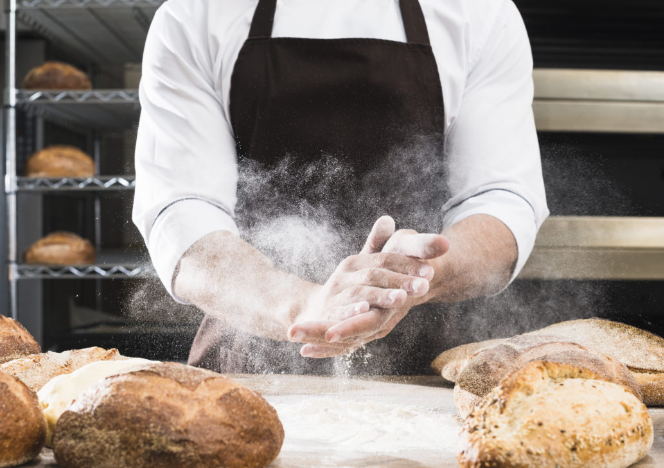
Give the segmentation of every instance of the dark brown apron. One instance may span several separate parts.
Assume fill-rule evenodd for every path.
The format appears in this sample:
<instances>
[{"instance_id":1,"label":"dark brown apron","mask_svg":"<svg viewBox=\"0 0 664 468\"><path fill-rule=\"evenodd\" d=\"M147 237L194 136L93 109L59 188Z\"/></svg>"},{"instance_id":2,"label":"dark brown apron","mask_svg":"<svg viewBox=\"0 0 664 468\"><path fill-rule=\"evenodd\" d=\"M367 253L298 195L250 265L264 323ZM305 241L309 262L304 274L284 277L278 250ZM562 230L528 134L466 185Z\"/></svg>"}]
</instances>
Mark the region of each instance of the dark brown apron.
<instances>
[{"instance_id":1,"label":"dark brown apron","mask_svg":"<svg viewBox=\"0 0 664 468\"><path fill-rule=\"evenodd\" d=\"M360 38L336 39L271 38L277 0L259 0L248 37L238 56L232 77L230 95L230 117L236 140L241 176L238 192L238 223L242 232L265 221L267 204L277 216L305 216L308 211L324 209L332 224L344 232L349 240L347 254L356 253L378 215L389 213L405 226L417 228L408 214L416 211L428 219L440 218L441 194L432 197L425 187L441 183L441 175L430 168L442 167L444 112L441 84L423 13L417 0L400 0L400 6L407 42ZM413 311L388 337L357 352L350 358L315 360L299 356L300 344L263 339L231 329L221 321L210 316L204 318L191 350L188 363L221 372L326 374L336 372L360 373L425 374L430 362L441 347L439 334L450 325L440 313ZM243 172L271 174L270 190L257 190L243 183ZM392 196L401 179L421 171L408 197ZM277 178L273 176L284 161L288 163ZM424 200L431 201L430 208L423 207Z\"/></svg>"}]
</instances>

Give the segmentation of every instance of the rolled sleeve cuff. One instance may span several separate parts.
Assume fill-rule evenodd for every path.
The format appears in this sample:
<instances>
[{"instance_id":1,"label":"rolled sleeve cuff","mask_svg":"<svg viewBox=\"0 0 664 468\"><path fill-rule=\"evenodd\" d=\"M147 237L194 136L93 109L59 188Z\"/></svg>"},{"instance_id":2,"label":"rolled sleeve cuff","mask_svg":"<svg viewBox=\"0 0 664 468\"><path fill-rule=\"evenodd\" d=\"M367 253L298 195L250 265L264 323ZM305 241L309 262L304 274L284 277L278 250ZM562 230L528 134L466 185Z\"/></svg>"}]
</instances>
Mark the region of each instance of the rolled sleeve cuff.
<instances>
[{"instance_id":1,"label":"rolled sleeve cuff","mask_svg":"<svg viewBox=\"0 0 664 468\"><path fill-rule=\"evenodd\" d=\"M215 231L228 231L238 235L238 229L231 215L216 205L200 199L184 199L173 203L167 207L159 214L152 227L148 243L148 250L154 267L159 277L169 293L176 301L185 304L188 303L176 296L173 291L173 283L175 270L180 259L189 248L201 238Z\"/></svg>"},{"instance_id":2,"label":"rolled sleeve cuff","mask_svg":"<svg viewBox=\"0 0 664 468\"><path fill-rule=\"evenodd\" d=\"M445 229L473 215L480 214L490 215L500 220L510 229L516 241L518 252L517 262L513 273L508 285L516 278L532 252L539 226L532 206L522 197L512 192L504 190L492 190L467 199L445 213L443 220Z\"/></svg>"}]
</instances>

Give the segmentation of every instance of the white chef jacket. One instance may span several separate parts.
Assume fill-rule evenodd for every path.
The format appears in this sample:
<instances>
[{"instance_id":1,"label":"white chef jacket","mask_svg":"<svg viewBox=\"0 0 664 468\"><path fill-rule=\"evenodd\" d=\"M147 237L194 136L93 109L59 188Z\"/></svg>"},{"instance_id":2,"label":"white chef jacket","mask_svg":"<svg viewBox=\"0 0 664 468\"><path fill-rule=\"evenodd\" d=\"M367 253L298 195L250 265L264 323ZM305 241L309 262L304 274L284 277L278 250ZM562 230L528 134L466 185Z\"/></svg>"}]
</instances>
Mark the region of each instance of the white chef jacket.
<instances>
[{"instance_id":1,"label":"white chef jacket","mask_svg":"<svg viewBox=\"0 0 664 468\"><path fill-rule=\"evenodd\" d=\"M169 0L159 8L150 28L144 53L140 97L142 109L136 148L136 188L132 218L145 239L155 270L171 295L174 270L185 251L204 236L217 230L240 234L234 220L238 174L235 140L229 118L229 97L231 76L238 53L246 39L258 0ZM519 249L515 277L531 253L538 229L548 215L532 106L533 92L531 51L525 27L515 5L509 0L420 0L439 70L445 106L445 154L448 164L447 185L450 197L441 208L444 228L475 214L488 214L502 221L512 231ZM296 37L324 39L362 37L406 42L406 38L397 0L278 0L272 37Z\"/></svg>"}]
</instances>

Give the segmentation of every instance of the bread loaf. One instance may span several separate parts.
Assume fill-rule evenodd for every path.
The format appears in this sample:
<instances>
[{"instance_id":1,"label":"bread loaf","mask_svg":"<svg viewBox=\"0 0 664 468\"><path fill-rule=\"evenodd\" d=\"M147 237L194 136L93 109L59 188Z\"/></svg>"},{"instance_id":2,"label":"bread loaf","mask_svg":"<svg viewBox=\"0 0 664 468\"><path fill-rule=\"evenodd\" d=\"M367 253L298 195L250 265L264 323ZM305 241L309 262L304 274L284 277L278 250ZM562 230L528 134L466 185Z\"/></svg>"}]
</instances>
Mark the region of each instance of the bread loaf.
<instances>
[{"instance_id":1,"label":"bread loaf","mask_svg":"<svg viewBox=\"0 0 664 468\"><path fill-rule=\"evenodd\" d=\"M277 457L283 442L284 432L276 412L261 396L230 379L214 372L174 363L162 363L143 366L109 377L82 393L57 422L53 438L55 458L63 468L111 467L116 468L143 468L161 466L176 466L180 468L222 467L229 468L252 467L265 467Z\"/></svg>"},{"instance_id":2,"label":"bread loaf","mask_svg":"<svg viewBox=\"0 0 664 468\"><path fill-rule=\"evenodd\" d=\"M632 370L632 374L640 388L643 398L643 402L648 406L664 406L664 373L651 372L639 370Z\"/></svg>"},{"instance_id":3,"label":"bread loaf","mask_svg":"<svg viewBox=\"0 0 664 468\"><path fill-rule=\"evenodd\" d=\"M43 410L47 425L47 431L46 446L51 448L52 436L56 424L60 416L79 395L88 388L98 383L108 376L116 374L129 368L154 362L145 359L133 358L132 359L108 361L99 361L90 363L71 373L57 376L50 380L38 393L39 402Z\"/></svg>"},{"instance_id":4,"label":"bread loaf","mask_svg":"<svg viewBox=\"0 0 664 468\"><path fill-rule=\"evenodd\" d=\"M631 392L622 386L600 380L592 371L571 365L548 362L533 362L506 377L497 387L484 397L465 422L460 435L457 459L461 467L468 468L492 467L515 468L576 468L589 467L622 468L627 467L644 457L653 444L653 424L645 405Z\"/></svg>"},{"instance_id":5,"label":"bread loaf","mask_svg":"<svg viewBox=\"0 0 664 468\"><path fill-rule=\"evenodd\" d=\"M111 360L126 360L115 348L108 350L96 347L67 351L60 353L50 352L32 355L24 358L14 360L0 365L0 371L10 374L18 378L29 387L32 391L37 392L49 381L56 376L71 373L92 362Z\"/></svg>"},{"instance_id":6,"label":"bread loaf","mask_svg":"<svg viewBox=\"0 0 664 468\"><path fill-rule=\"evenodd\" d=\"M37 457L44 445L46 430L45 420L36 395L19 380L5 373L0 372L0 467L11 467L20 465Z\"/></svg>"},{"instance_id":7,"label":"bread loaf","mask_svg":"<svg viewBox=\"0 0 664 468\"><path fill-rule=\"evenodd\" d=\"M505 341L499 345L476 353L459 375L455 392L455 402L461 418L465 418L479 399L488 393L505 377L530 362L537 361L546 361L572 365L590 370L600 378L626 387L640 400L642 399L639 387L629 370L619 362L598 352L589 350L575 343L561 342L559 337L542 335L538 336L519 336Z\"/></svg>"},{"instance_id":8,"label":"bread loaf","mask_svg":"<svg viewBox=\"0 0 664 468\"><path fill-rule=\"evenodd\" d=\"M72 146L58 145L54 145L45 148L33 154L28 160L26 164L26 175L29 177L59 178L68 177L94 177L96 170L95 164L92 158L78 148Z\"/></svg>"},{"instance_id":9,"label":"bread loaf","mask_svg":"<svg viewBox=\"0 0 664 468\"><path fill-rule=\"evenodd\" d=\"M29 247L24 254L24 260L26 264L65 265L78 265L93 264L96 260L96 252L92 244L87 240L75 234L67 232L55 232L41 239Z\"/></svg>"},{"instance_id":10,"label":"bread loaf","mask_svg":"<svg viewBox=\"0 0 664 468\"><path fill-rule=\"evenodd\" d=\"M0 315L0 364L9 361L29 355L41 352L41 348L32 335L18 322L10 318Z\"/></svg>"},{"instance_id":11,"label":"bread loaf","mask_svg":"<svg viewBox=\"0 0 664 468\"><path fill-rule=\"evenodd\" d=\"M442 353L432 362L431 367L445 379L452 382L456 382L459 374L474 354L482 350L498 345L504 341L504 339L496 339L480 342L470 343L450 349Z\"/></svg>"},{"instance_id":12,"label":"bread loaf","mask_svg":"<svg viewBox=\"0 0 664 468\"><path fill-rule=\"evenodd\" d=\"M86 74L74 67L70 65L58 62L45 62L45 63L31 70L25 77L22 85L23 89L73 90L88 90L92 88L90 80Z\"/></svg>"}]
</instances>

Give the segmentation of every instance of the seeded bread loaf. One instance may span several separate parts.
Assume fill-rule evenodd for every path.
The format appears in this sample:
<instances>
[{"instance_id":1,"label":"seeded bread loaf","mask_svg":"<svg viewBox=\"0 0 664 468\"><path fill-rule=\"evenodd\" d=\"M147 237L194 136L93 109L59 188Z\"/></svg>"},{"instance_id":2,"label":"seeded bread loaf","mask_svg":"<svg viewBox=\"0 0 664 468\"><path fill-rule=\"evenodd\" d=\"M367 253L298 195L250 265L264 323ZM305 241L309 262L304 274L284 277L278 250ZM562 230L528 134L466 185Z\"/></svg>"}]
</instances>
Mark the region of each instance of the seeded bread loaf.
<instances>
[{"instance_id":1,"label":"seeded bread loaf","mask_svg":"<svg viewBox=\"0 0 664 468\"><path fill-rule=\"evenodd\" d=\"M145 468L159 466L176 466L180 468L218 467L235 468L265 467L278 456L285 434L276 412L260 395L217 373L176 363L160 363L141 366L107 378L82 393L57 422L53 438L54 451L57 462L64 468L112 467L117 468Z\"/></svg>"},{"instance_id":2,"label":"seeded bread loaf","mask_svg":"<svg viewBox=\"0 0 664 468\"><path fill-rule=\"evenodd\" d=\"M75 234L67 232L55 232L41 239L29 247L24 254L24 262L30 264L63 265L83 265L95 263L96 258L96 252L92 244L87 240Z\"/></svg>"},{"instance_id":3,"label":"seeded bread loaf","mask_svg":"<svg viewBox=\"0 0 664 468\"><path fill-rule=\"evenodd\" d=\"M32 69L25 77L22 85L23 89L41 89L64 90L90 90L92 86L89 78L85 73L70 65L58 62L46 62L42 65Z\"/></svg>"},{"instance_id":4,"label":"seeded bread loaf","mask_svg":"<svg viewBox=\"0 0 664 468\"><path fill-rule=\"evenodd\" d=\"M26 175L29 177L59 178L66 177L94 177L96 169L95 164L92 158L78 148L72 146L58 145L54 145L45 148L33 154L28 160L26 164Z\"/></svg>"},{"instance_id":5,"label":"seeded bread loaf","mask_svg":"<svg viewBox=\"0 0 664 468\"><path fill-rule=\"evenodd\" d=\"M18 322L10 318L0 315L0 364L32 354L41 353L41 348L32 335Z\"/></svg>"},{"instance_id":6,"label":"seeded bread loaf","mask_svg":"<svg viewBox=\"0 0 664 468\"><path fill-rule=\"evenodd\" d=\"M0 371L10 374L18 378L29 387L32 391L37 392L50 380L59 375L71 373L92 362L110 360L120 360L125 359L115 348L108 350L96 347L66 351L61 353L49 352L40 354L36 354L0 365Z\"/></svg>"},{"instance_id":7,"label":"seeded bread loaf","mask_svg":"<svg viewBox=\"0 0 664 468\"><path fill-rule=\"evenodd\" d=\"M534 336L523 335L505 341L499 345L476 353L459 375L455 390L455 402L461 418L465 418L479 399L488 393L505 377L530 362L537 361L547 361L573 365L593 371L599 378L627 387L640 401L642 398L639 386L630 372L624 365L612 358L574 343L559 342L559 337L542 335Z\"/></svg>"},{"instance_id":8,"label":"seeded bread loaf","mask_svg":"<svg viewBox=\"0 0 664 468\"><path fill-rule=\"evenodd\" d=\"M587 467L626 468L645 456L653 444L653 424L645 405L631 392L622 386L600 380L598 375L588 370L571 365L548 362L533 362L506 377L501 383L484 397L465 422L459 438L457 460L462 468L486 468L491 467L514 468L578 468Z\"/></svg>"},{"instance_id":9,"label":"seeded bread loaf","mask_svg":"<svg viewBox=\"0 0 664 468\"><path fill-rule=\"evenodd\" d=\"M11 467L20 465L37 457L44 445L46 434L46 423L36 395L17 378L0 371L0 467Z\"/></svg>"}]
</instances>

